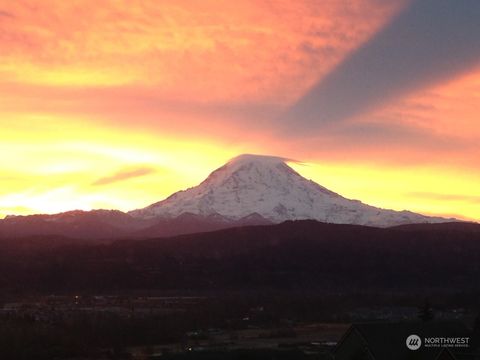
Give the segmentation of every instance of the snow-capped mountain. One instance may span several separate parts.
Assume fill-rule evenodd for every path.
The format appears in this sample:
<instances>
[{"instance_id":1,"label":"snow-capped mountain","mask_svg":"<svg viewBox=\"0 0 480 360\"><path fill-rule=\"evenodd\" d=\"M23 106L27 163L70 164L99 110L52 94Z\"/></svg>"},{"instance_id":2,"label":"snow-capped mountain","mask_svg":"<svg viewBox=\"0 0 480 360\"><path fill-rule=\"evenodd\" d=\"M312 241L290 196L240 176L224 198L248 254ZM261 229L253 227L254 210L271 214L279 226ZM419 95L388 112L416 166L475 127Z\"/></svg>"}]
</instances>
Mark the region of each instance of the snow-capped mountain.
<instances>
[{"instance_id":1,"label":"snow-capped mountain","mask_svg":"<svg viewBox=\"0 0 480 360\"><path fill-rule=\"evenodd\" d=\"M195 187L175 193L166 199L142 209L129 212L132 217L143 220L157 218L172 219L186 213L208 218L216 217L231 221L236 221L253 216L277 223L288 220L312 219L330 223L364 225L384 227L413 223L431 223L451 221L451 219L429 217L408 211L396 211L382 209L367 205L357 200L351 200L343 197L310 180L303 177L286 164L288 159L277 157L245 154L238 156L210 174L207 179Z\"/></svg>"},{"instance_id":2,"label":"snow-capped mountain","mask_svg":"<svg viewBox=\"0 0 480 360\"><path fill-rule=\"evenodd\" d=\"M198 186L175 193L168 198L145 208L126 213L112 210L76 211L50 215L10 216L0 221L0 239L34 236L54 235L85 239L103 239L164 237L191 233L212 231L232 227L242 227L250 225L264 225L291 220L309 219L329 223L363 225L386 227L409 224L450 222L456 219L434 218L406 211L385 210L364 204L359 201L347 199L310 180L305 179L286 164L287 159L272 156L240 155L213 172Z\"/></svg>"}]
</instances>

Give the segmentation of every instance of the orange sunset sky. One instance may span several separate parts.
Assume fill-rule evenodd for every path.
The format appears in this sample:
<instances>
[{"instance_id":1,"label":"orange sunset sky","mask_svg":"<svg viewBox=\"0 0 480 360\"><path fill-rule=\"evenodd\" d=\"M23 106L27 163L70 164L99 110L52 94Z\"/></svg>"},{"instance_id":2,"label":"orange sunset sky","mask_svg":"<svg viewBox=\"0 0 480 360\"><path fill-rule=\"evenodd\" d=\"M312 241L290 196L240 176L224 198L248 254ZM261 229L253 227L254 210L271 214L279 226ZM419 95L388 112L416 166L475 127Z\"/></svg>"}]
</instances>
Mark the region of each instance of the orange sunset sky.
<instances>
[{"instance_id":1,"label":"orange sunset sky","mask_svg":"<svg viewBox=\"0 0 480 360\"><path fill-rule=\"evenodd\" d=\"M175 191L196 185L214 169L240 153L272 154L300 161L291 165L301 174L346 197L380 207L480 220L480 67L478 46L465 43L465 47L454 51L446 47L463 42L447 34L455 33L455 24L431 21L431 26L447 27L433 35L454 57L455 70L432 72L432 65L417 69L416 50L429 46L416 38L389 42L398 52L387 51L382 43L406 22L418 1L396 0L315 1L311 0L202 0L122 1L0 0L0 217L13 214L52 213L69 210L101 208L131 210L159 201ZM391 71L415 68L419 81L396 87L403 77L387 76L374 70L365 83L354 81L355 89L344 93L334 80L354 78L362 56L381 58L380 67L394 65ZM336 121L317 122L316 113L338 114L338 108L328 111L313 100L308 106L301 101L317 85L335 89L340 106L362 103ZM371 95L380 82L385 96ZM429 50L420 54L427 65ZM302 118L307 110L311 120ZM436 13L441 19L445 12Z\"/></svg>"}]
</instances>

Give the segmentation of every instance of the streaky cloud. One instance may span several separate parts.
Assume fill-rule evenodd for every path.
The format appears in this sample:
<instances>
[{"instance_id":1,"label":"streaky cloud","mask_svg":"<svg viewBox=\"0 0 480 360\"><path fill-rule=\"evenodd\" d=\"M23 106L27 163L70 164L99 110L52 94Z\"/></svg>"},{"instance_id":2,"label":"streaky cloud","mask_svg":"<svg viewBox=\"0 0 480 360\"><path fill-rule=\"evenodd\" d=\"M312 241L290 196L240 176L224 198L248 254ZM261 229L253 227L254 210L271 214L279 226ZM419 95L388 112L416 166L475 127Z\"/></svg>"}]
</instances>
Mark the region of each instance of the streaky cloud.
<instances>
[{"instance_id":1,"label":"streaky cloud","mask_svg":"<svg viewBox=\"0 0 480 360\"><path fill-rule=\"evenodd\" d=\"M466 71L480 62L480 0L414 0L382 30L356 50L303 96L280 117L280 123L289 130L305 133L322 126L350 119L416 90L424 88L454 77Z\"/></svg>"},{"instance_id":2,"label":"streaky cloud","mask_svg":"<svg viewBox=\"0 0 480 360\"><path fill-rule=\"evenodd\" d=\"M106 185L139 177L143 176L148 175L157 171L153 168L149 167L140 167L136 168L123 169L117 172L112 175L106 176L98 179L92 183L93 186L97 186Z\"/></svg>"}]
</instances>

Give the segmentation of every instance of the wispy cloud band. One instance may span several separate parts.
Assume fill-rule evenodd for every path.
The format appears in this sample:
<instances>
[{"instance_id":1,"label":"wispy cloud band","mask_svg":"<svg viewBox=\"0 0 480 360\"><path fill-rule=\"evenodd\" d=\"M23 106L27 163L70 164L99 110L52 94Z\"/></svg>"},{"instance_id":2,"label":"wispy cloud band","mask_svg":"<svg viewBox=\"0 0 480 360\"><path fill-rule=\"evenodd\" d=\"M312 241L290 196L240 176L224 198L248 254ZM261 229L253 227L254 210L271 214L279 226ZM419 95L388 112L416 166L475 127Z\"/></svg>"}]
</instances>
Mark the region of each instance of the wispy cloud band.
<instances>
[{"instance_id":1,"label":"wispy cloud band","mask_svg":"<svg viewBox=\"0 0 480 360\"><path fill-rule=\"evenodd\" d=\"M121 170L111 175L106 176L100 178L92 183L93 186L97 186L108 185L114 183L131 179L148 175L157 171L153 168L149 167L137 167L139 168L125 169Z\"/></svg>"}]
</instances>

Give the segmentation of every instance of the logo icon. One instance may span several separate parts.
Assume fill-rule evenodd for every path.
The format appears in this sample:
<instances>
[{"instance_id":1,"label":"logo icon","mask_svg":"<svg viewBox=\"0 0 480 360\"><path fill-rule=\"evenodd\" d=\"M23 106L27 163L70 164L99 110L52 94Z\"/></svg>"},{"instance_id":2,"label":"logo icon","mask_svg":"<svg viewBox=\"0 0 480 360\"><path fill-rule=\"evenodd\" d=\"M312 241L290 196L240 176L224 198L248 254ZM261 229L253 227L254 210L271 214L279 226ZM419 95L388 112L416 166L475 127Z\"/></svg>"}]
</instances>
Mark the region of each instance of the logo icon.
<instances>
[{"instance_id":1,"label":"logo icon","mask_svg":"<svg viewBox=\"0 0 480 360\"><path fill-rule=\"evenodd\" d=\"M414 351L419 349L421 347L422 343L421 338L417 335L409 335L406 340L406 344L407 348Z\"/></svg>"}]
</instances>

